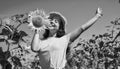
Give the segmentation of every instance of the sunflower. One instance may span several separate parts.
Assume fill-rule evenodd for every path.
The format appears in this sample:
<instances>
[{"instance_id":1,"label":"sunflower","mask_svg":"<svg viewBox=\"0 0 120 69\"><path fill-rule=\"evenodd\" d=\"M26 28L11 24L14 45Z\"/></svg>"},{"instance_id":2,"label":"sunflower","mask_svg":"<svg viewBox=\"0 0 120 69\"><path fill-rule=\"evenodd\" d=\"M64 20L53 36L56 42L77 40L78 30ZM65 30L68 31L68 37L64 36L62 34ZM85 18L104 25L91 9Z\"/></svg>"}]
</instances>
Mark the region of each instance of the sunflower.
<instances>
[{"instance_id":1,"label":"sunflower","mask_svg":"<svg viewBox=\"0 0 120 69\"><path fill-rule=\"evenodd\" d=\"M47 17L49 16L47 15L46 15L44 11L42 10L38 10L38 9L34 11L31 11L28 15L29 18L28 19L29 25L27 26L29 26L33 29L31 30L35 30L35 29L40 31L41 30L46 28L46 26L45 26L48 22L46 21L48 21Z\"/></svg>"}]
</instances>

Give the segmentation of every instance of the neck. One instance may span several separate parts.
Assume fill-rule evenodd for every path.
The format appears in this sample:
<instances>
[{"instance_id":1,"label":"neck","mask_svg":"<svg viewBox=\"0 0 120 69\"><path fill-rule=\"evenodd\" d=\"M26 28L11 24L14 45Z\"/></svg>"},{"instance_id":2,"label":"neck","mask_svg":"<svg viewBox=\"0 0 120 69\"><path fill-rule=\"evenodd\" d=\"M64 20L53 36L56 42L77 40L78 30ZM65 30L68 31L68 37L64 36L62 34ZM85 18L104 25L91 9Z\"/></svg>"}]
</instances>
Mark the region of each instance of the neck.
<instances>
[{"instance_id":1,"label":"neck","mask_svg":"<svg viewBox=\"0 0 120 69\"><path fill-rule=\"evenodd\" d=\"M57 35L55 34L49 34L49 37L55 37Z\"/></svg>"}]
</instances>

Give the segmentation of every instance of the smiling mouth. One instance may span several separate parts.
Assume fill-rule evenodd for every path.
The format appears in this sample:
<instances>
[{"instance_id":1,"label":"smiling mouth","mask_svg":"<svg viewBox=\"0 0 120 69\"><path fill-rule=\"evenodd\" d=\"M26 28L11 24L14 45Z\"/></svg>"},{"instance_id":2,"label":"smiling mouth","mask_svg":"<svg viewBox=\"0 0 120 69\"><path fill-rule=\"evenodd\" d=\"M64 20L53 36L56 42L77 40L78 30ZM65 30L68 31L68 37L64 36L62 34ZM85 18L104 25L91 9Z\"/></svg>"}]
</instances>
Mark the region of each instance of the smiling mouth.
<instances>
[{"instance_id":1,"label":"smiling mouth","mask_svg":"<svg viewBox=\"0 0 120 69\"><path fill-rule=\"evenodd\" d=\"M52 27L56 27L56 25L52 25Z\"/></svg>"},{"instance_id":2,"label":"smiling mouth","mask_svg":"<svg viewBox=\"0 0 120 69\"><path fill-rule=\"evenodd\" d=\"M50 27L56 27L56 25L54 24L50 24L49 28Z\"/></svg>"},{"instance_id":3,"label":"smiling mouth","mask_svg":"<svg viewBox=\"0 0 120 69\"><path fill-rule=\"evenodd\" d=\"M46 27L49 29L53 29L57 26L53 25L48 26L50 27Z\"/></svg>"}]
</instances>

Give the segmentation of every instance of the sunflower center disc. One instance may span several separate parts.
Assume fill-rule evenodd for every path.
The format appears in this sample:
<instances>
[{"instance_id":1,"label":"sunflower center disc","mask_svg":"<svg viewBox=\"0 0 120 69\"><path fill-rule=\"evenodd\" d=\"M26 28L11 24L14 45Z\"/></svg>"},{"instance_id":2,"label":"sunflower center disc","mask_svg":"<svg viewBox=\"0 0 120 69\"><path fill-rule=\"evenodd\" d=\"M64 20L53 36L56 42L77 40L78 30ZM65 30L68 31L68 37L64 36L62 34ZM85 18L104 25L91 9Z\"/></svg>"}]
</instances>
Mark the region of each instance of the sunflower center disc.
<instances>
[{"instance_id":1,"label":"sunflower center disc","mask_svg":"<svg viewBox=\"0 0 120 69\"><path fill-rule=\"evenodd\" d=\"M33 19L32 17L32 22L34 26L38 28L42 26L42 18L38 17L34 17Z\"/></svg>"}]
</instances>

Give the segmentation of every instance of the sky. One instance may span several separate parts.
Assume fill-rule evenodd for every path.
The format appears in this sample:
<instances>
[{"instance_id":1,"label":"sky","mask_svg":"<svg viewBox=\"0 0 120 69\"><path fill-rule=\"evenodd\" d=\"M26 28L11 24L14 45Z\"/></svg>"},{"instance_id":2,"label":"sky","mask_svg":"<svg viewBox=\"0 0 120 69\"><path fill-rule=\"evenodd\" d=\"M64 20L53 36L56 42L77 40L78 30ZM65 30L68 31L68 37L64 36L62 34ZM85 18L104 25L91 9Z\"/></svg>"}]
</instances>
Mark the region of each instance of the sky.
<instances>
[{"instance_id":1,"label":"sky","mask_svg":"<svg viewBox=\"0 0 120 69\"><path fill-rule=\"evenodd\" d=\"M99 7L101 7L103 11L103 17L97 21L94 25L84 32L80 37L84 39L88 39L91 38L92 34L100 34L105 32L106 30L105 31L105 26L109 25L111 20L112 22L115 18L120 17L120 5L118 0L0 0L0 18L7 17L17 14L19 14L27 12L32 11L38 8L39 9L43 9L47 12L55 11L59 12L66 17L67 21L67 25L66 27L67 33L71 32L72 31L78 27L79 27L85 23L93 17L95 16L96 9ZM20 27L22 28L20 29L27 31L31 36L32 39L32 35L33 33L29 28L25 25Z\"/></svg>"}]
</instances>

